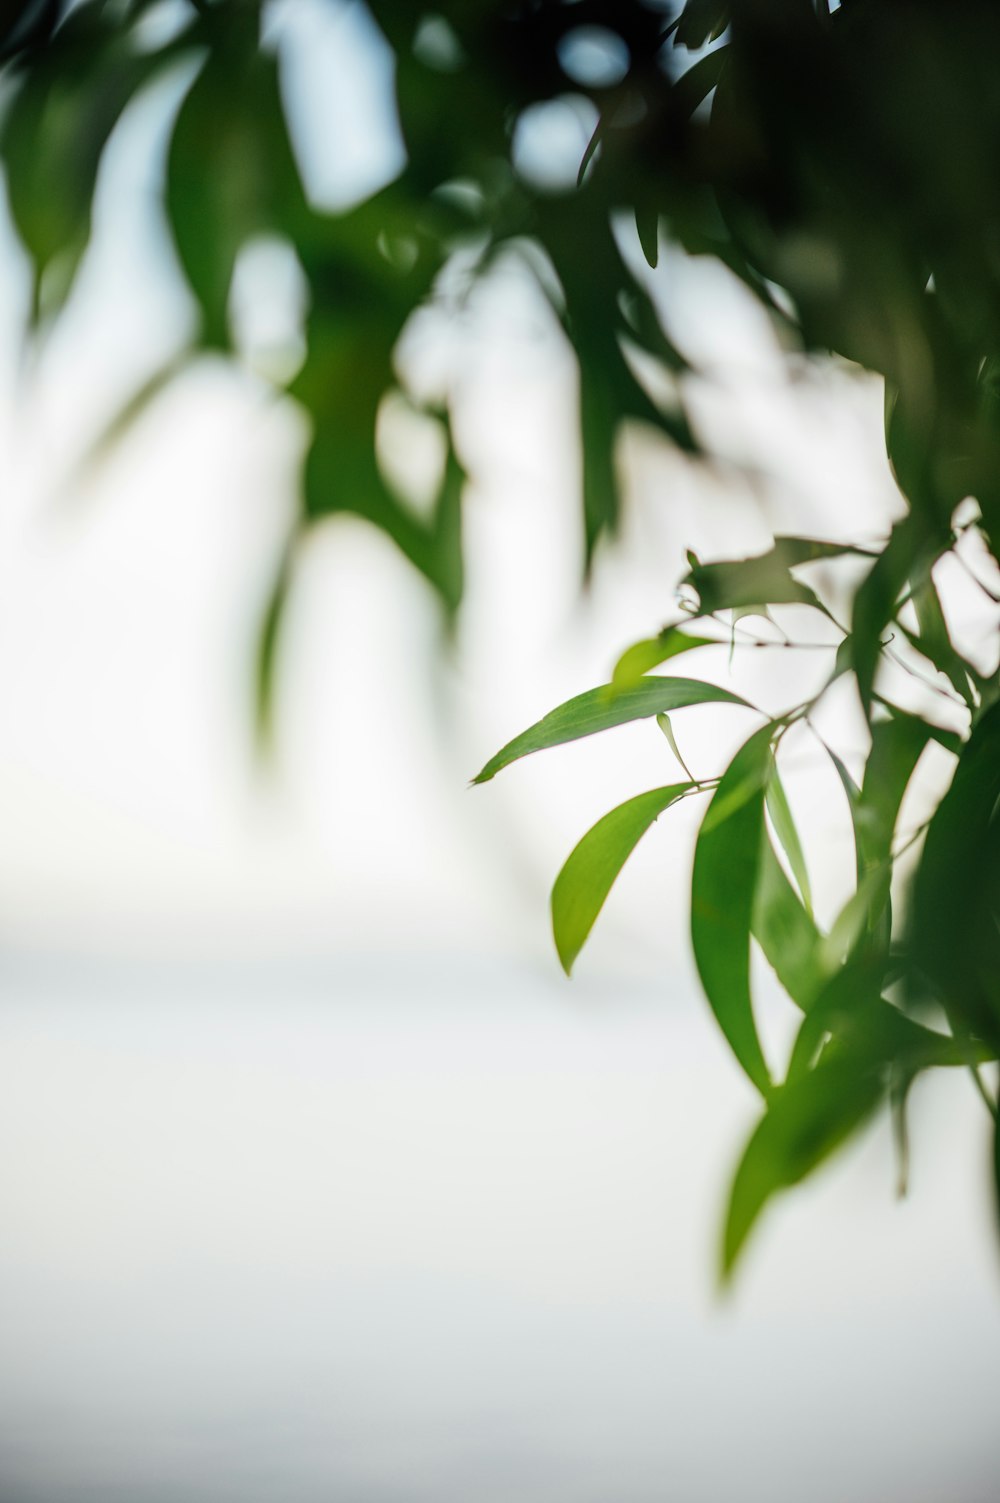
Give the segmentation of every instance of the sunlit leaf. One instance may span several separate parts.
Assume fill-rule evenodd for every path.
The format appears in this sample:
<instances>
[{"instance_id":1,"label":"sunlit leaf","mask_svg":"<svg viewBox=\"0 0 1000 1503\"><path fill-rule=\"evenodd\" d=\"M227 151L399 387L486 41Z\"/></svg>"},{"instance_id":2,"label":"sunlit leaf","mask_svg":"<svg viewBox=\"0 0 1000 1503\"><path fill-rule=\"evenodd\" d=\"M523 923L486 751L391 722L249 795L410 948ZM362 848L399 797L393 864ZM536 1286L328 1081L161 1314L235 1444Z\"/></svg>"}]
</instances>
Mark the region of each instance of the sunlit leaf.
<instances>
[{"instance_id":1,"label":"sunlit leaf","mask_svg":"<svg viewBox=\"0 0 1000 1503\"><path fill-rule=\"evenodd\" d=\"M627 801L604 816L591 828L573 850L557 877L551 896L552 925L557 951L564 970L569 973L622 867L641 837L662 812L695 785L681 783L645 792Z\"/></svg>"},{"instance_id":2,"label":"sunlit leaf","mask_svg":"<svg viewBox=\"0 0 1000 1503\"><path fill-rule=\"evenodd\" d=\"M612 674L612 686L616 691L631 686L652 669L675 656L702 646L717 645L717 640L689 634L675 626L665 628L658 636L637 642L631 646L619 657Z\"/></svg>"}]
</instances>

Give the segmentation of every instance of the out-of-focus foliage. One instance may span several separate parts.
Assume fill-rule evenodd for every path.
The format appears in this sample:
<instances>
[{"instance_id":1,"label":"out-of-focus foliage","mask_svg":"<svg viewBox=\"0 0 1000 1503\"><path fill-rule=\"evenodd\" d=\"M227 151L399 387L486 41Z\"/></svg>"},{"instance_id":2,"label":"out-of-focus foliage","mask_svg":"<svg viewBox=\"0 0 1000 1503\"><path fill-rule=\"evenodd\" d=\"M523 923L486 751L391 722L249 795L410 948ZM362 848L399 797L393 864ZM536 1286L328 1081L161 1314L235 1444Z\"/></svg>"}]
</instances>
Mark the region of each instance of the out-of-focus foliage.
<instances>
[{"instance_id":1,"label":"out-of-focus foliage","mask_svg":"<svg viewBox=\"0 0 1000 1503\"><path fill-rule=\"evenodd\" d=\"M1000 1054L1000 701L995 652L971 660L942 609L935 566L969 538L995 558L1000 513L1000 10L976 0L699 0L442 0L431 9L398 0L370 0L369 9L392 49L406 163L388 187L342 214L317 209L301 184L262 0L188 0L165 42L150 46L147 24L164 0L0 3L5 102L0 148L14 221L34 268L36 326L60 316L88 241L92 198L105 144L127 104L163 70L186 58L193 77L172 129L164 198L180 264L201 314L192 353L234 350L231 287L240 250L263 232L293 247L308 287L305 358L286 391L312 421L301 486L300 529L339 511L363 515L395 541L454 614L462 594L461 506L464 474L447 411L436 411L449 453L434 506L418 516L381 469L374 439L379 407L399 386L394 353L410 316L435 299L457 253L469 278L488 272L499 253L522 248L578 359L585 563L619 516L615 445L623 423L645 423L694 457L702 450L685 411L686 358L670 341L622 234L628 219L651 266L666 243L722 261L763 306L789 348L834 353L885 378L887 452L908 510L881 549L780 537L761 558L690 563L686 616L624 654L610 684L564 704L492 758L479 782L522 755L648 716L678 748L667 712L710 699L751 707L712 685L651 672L677 653L741 640L740 618L793 608L811 613L829 640L829 674L817 693L757 726L724 772L642 793L600 821L571 854L552 893L556 946L567 969L576 957L620 868L647 827L676 800L710 793L693 860L692 941L701 979L722 1031L762 1098L763 1114L735 1174L722 1260L728 1272L768 1198L801 1179L886 1102L901 1128L911 1081L932 1066L969 1068L996 1122L995 1092L980 1071ZM829 748L858 854L856 889L826 932L814 916L806 857L777 768L785 733L809 727L818 700L849 676L872 735L861 784ZM599 121L574 183L539 184L516 168L514 138L532 108L567 95L586 101ZM954 778L926 827L905 838L917 854L903 905L890 903L902 800L931 741L954 759ZM789 1060L768 1059L759 1037L750 959L758 946L802 1019ZM907 713L886 696L886 653L901 652L948 703L944 720ZM283 597L295 562L293 537L261 632L260 705L266 720ZM850 614L841 622L809 566L843 576Z\"/></svg>"}]
</instances>

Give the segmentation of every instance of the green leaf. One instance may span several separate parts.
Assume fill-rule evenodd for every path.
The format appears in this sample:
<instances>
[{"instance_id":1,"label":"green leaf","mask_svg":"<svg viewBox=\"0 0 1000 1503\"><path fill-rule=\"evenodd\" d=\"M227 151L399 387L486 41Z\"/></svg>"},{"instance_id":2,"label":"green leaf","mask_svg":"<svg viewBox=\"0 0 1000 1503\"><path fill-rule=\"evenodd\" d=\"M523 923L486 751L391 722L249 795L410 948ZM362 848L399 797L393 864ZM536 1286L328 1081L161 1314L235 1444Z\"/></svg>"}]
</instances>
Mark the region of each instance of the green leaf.
<instances>
[{"instance_id":1,"label":"green leaf","mask_svg":"<svg viewBox=\"0 0 1000 1503\"><path fill-rule=\"evenodd\" d=\"M993 1168L994 1190L994 1210L998 1225L1000 1230L1000 1110L994 1114L993 1133Z\"/></svg>"},{"instance_id":2,"label":"green leaf","mask_svg":"<svg viewBox=\"0 0 1000 1503\"><path fill-rule=\"evenodd\" d=\"M930 823L914 885L908 948L920 973L945 1006L954 1025L1000 1045L1000 934L997 927L1000 908L1000 708L998 704L978 718L949 788Z\"/></svg>"},{"instance_id":3,"label":"green leaf","mask_svg":"<svg viewBox=\"0 0 1000 1503\"><path fill-rule=\"evenodd\" d=\"M303 237L309 217L285 123L276 60L257 49L257 19L252 6L243 11L229 9L228 26L216 35L213 48L183 102L172 135L168 160L166 198L170 222L182 267L202 312L202 341L208 347L229 347L228 307L231 284L240 249L255 235L266 232Z\"/></svg>"},{"instance_id":4,"label":"green leaf","mask_svg":"<svg viewBox=\"0 0 1000 1503\"><path fill-rule=\"evenodd\" d=\"M766 1112L749 1141L734 1178L724 1232L722 1263L723 1278L728 1279L762 1210L776 1193L802 1181L865 1123L886 1095L881 1069L861 1057L843 1056L823 1060L810 1074L773 1092Z\"/></svg>"},{"instance_id":5,"label":"green leaf","mask_svg":"<svg viewBox=\"0 0 1000 1503\"><path fill-rule=\"evenodd\" d=\"M568 975L622 867L641 837L662 812L693 787L693 783L685 782L652 790L630 799L601 818L583 837L568 857L554 884L551 899L553 933L560 962Z\"/></svg>"},{"instance_id":6,"label":"green leaf","mask_svg":"<svg viewBox=\"0 0 1000 1503\"><path fill-rule=\"evenodd\" d=\"M971 680L969 667L954 648L936 587L929 572L926 580L913 591L912 598L919 629L917 635L904 629L911 644L941 673L945 675L961 698L971 707L976 704L976 695Z\"/></svg>"},{"instance_id":7,"label":"green leaf","mask_svg":"<svg viewBox=\"0 0 1000 1503\"><path fill-rule=\"evenodd\" d=\"M820 962L821 937L811 916L802 905L777 857L765 826L762 831L760 860L752 920L752 933L789 997L803 1010L808 1010L828 978Z\"/></svg>"},{"instance_id":8,"label":"green leaf","mask_svg":"<svg viewBox=\"0 0 1000 1503\"><path fill-rule=\"evenodd\" d=\"M655 209L636 206L635 213L635 222L640 245L648 265L655 269L658 259L658 215Z\"/></svg>"},{"instance_id":9,"label":"green leaf","mask_svg":"<svg viewBox=\"0 0 1000 1503\"><path fill-rule=\"evenodd\" d=\"M272 749L274 733L274 693L279 642L284 619L292 576L294 540L283 552L275 578L263 612L258 632L255 683L255 719L258 750L266 756Z\"/></svg>"},{"instance_id":10,"label":"green leaf","mask_svg":"<svg viewBox=\"0 0 1000 1503\"><path fill-rule=\"evenodd\" d=\"M728 0L687 0L676 25L675 36L675 45L681 45L691 50L697 50L722 34L728 24L731 6Z\"/></svg>"},{"instance_id":11,"label":"green leaf","mask_svg":"<svg viewBox=\"0 0 1000 1503\"><path fill-rule=\"evenodd\" d=\"M666 738L677 761L686 774L693 782L693 776L682 756L668 716L662 712L656 715L656 722L659 728Z\"/></svg>"},{"instance_id":12,"label":"green leaf","mask_svg":"<svg viewBox=\"0 0 1000 1503\"><path fill-rule=\"evenodd\" d=\"M701 826L695 849L691 903L692 940L696 963L708 1001L735 1055L753 1083L766 1095L771 1082L756 1030L750 988L750 942L764 828L765 787L770 767L774 727L768 724L742 745L721 780Z\"/></svg>"},{"instance_id":13,"label":"green leaf","mask_svg":"<svg viewBox=\"0 0 1000 1503\"><path fill-rule=\"evenodd\" d=\"M775 761L768 783L766 794L766 806L779 841L787 856L808 914L812 916L812 896L804 853Z\"/></svg>"},{"instance_id":14,"label":"green leaf","mask_svg":"<svg viewBox=\"0 0 1000 1503\"><path fill-rule=\"evenodd\" d=\"M914 571L927 566L936 554L929 540L927 518L921 513L911 512L894 526L888 542L881 552L855 595L850 634L852 662L865 714L870 714L877 665L882 652L883 634L895 616L904 588Z\"/></svg>"},{"instance_id":15,"label":"green leaf","mask_svg":"<svg viewBox=\"0 0 1000 1503\"><path fill-rule=\"evenodd\" d=\"M472 780L475 785L488 781L509 764L529 754L563 744L633 721L688 706L707 703L724 703L750 707L745 700L725 689L696 680L650 675L625 691L613 692L611 685L604 685L577 696L559 706L503 747Z\"/></svg>"},{"instance_id":16,"label":"green leaf","mask_svg":"<svg viewBox=\"0 0 1000 1503\"><path fill-rule=\"evenodd\" d=\"M792 568L814 561L863 552L850 546L789 537L776 537L772 549L763 554L737 561L727 560L703 565L690 554L691 570L682 582L696 590L703 614L710 614L721 609L758 609L765 605L798 603L809 605L825 614L829 614L812 589L795 578L791 572Z\"/></svg>"},{"instance_id":17,"label":"green leaf","mask_svg":"<svg viewBox=\"0 0 1000 1503\"><path fill-rule=\"evenodd\" d=\"M857 890L845 907L836 945L844 939L861 909L859 926L853 928L856 943L870 948L887 959L892 925L890 894L892 871L892 843L900 805L920 755L934 732L932 727L915 717L896 711L893 716L872 726L872 745L865 768L863 788L857 786L839 757L827 748L847 795L855 841ZM832 940L827 946L827 956L832 956Z\"/></svg>"},{"instance_id":18,"label":"green leaf","mask_svg":"<svg viewBox=\"0 0 1000 1503\"><path fill-rule=\"evenodd\" d=\"M16 90L0 131L0 145L12 218L33 265L33 315L58 312L69 295L90 236L92 206L99 169L107 142L130 100L175 50L145 57L132 50L126 28L109 18L101 4L81 4L37 52L29 51L6 74Z\"/></svg>"},{"instance_id":19,"label":"green leaf","mask_svg":"<svg viewBox=\"0 0 1000 1503\"><path fill-rule=\"evenodd\" d=\"M639 641L630 646L619 658L612 673L612 687L617 691L631 686L652 669L673 657L701 646L718 645L717 639L706 638L687 634L674 625L663 629L656 637Z\"/></svg>"}]
</instances>

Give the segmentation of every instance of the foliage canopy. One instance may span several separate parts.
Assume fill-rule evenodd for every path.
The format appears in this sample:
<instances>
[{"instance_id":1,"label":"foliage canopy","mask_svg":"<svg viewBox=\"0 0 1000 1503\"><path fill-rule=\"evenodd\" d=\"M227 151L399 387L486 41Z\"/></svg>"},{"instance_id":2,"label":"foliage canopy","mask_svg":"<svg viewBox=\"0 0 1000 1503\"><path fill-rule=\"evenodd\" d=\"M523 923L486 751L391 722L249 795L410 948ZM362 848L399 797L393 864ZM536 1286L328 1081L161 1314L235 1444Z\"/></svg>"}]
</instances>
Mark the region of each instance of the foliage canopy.
<instances>
[{"instance_id":1,"label":"foliage canopy","mask_svg":"<svg viewBox=\"0 0 1000 1503\"><path fill-rule=\"evenodd\" d=\"M231 289L239 254L261 232L293 247L308 287L304 358L286 393L312 420L297 533L338 511L361 514L394 540L454 614L462 597L462 470L446 408L437 412L449 454L431 514L418 519L381 470L374 439L380 405L399 385L393 354L410 315L436 297L456 253L475 277L521 246L578 359L586 564L620 512L614 443L623 423L646 423L696 460L705 448L685 409L688 358L668 337L646 283L622 248L622 216L630 216L650 265L666 242L722 262L758 300L789 349L837 355L885 378L886 448L907 511L877 547L782 536L759 558L689 563L685 609L622 657L610 683L570 700L500 750L478 776L484 782L517 758L640 718L656 719L676 752L670 713L710 699L756 714L737 694L659 669L677 654L738 640L740 618L805 609L830 632L829 672L817 695L757 724L720 777L694 777L640 793L600 820L571 853L552 891L556 947L570 969L624 861L657 817L682 797L709 796L695 851L691 898L693 951L709 1003L732 1050L761 1095L763 1114L734 1175L722 1266L728 1273L768 1198L800 1180L886 1103L905 1137L905 1099L915 1076L933 1067L967 1067L996 1123L996 1094L981 1071L1000 1055L1000 686L995 635L985 655L956 640L938 590L939 562L974 537L983 563L969 586L991 599L1000 521L1000 12L971 0L692 0L441 0L432 11L391 0L368 4L392 51L406 163L384 190L340 214L315 207L302 185L263 0L7 0L0 8L5 104L0 143L12 216L33 268L33 326L59 318L88 242L95 185L106 143L130 100L182 60L193 75L172 127L162 199L181 267L201 315L191 351L233 352ZM814 914L806 859L777 766L787 733L808 731L819 698L851 678L871 734L860 782L828 747L856 844L856 888L826 931ZM517 170L511 142L530 111L566 96L589 101L599 121L574 183L536 183ZM757 945L802 1017L790 1059L778 1071L760 1043L750 967ZM922 753L934 741L953 759L953 779L925 827L904 838L898 814ZM942 715L909 713L888 698L884 668L890 651L933 684ZM265 722L294 536L261 632L260 705ZM812 565L843 575L850 618L839 623ZM918 849L901 903L892 904L891 880L902 842ZM650 386L644 361L670 378Z\"/></svg>"}]
</instances>

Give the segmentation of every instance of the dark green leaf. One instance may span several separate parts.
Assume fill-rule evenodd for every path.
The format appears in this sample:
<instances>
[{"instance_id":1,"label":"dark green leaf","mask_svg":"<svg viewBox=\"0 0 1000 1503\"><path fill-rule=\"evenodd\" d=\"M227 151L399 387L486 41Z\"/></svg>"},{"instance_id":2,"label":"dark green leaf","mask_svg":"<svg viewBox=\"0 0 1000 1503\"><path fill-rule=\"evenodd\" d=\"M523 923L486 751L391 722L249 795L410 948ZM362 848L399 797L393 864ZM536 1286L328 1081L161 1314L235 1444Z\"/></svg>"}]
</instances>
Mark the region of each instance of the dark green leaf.
<instances>
[{"instance_id":1,"label":"dark green leaf","mask_svg":"<svg viewBox=\"0 0 1000 1503\"><path fill-rule=\"evenodd\" d=\"M695 51L718 37L725 29L728 23L731 6L728 0L687 0L676 25L675 43Z\"/></svg>"},{"instance_id":2,"label":"dark green leaf","mask_svg":"<svg viewBox=\"0 0 1000 1503\"><path fill-rule=\"evenodd\" d=\"M14 223L32 262L34 315L57 312L69 295L81 259L90 237L92 204L100 165L108 139L130 100L161 66L166 56L140 56L131 48L125 29L103 13L106 7L92 2L79 6L38 53L27 53L12 70L10 80L17 88L0 132L0 149L6 174L9 203Z\"/></svg>"},{"instance_id":3,"label":"dark green leaf","mask_svg":"<svg viewBox=\"0 0 1000 1503\"><path fill-rule=\"evenodd\" d=\"M944 674L964 701L972 707L977 700L970 678L969 668L954 648L936 587L929 573L926 580L913 591L912 598L918 621L918 634L907 632L907 637L938 671Z\"/></svg>"},{"instance_id":4,"label":"dark green leaf","mask_svg":"<svg viewBox=\"0 0 1000 1503\"><path fill-rule=\"evenodd\" d=\"M714 685L690 679L648 676L630 688L616 693L610 684L588 691L562 704L501 749L472 781L476 784L488 781L509 764L529 754L572 741L639 719L697 704L722 703L747 706L747 702L731 692Z\"/></svg>"},{"instance_id":5,"label":"dark green leaf","mask_svg":"<svg viewBox=\"0 0 1000 1503\"><path fill-rule=\"evenodd\" d=\"M267 600L259 628L256 659L255 700L255 717L258 749L266 755L271 751L274 733L274 705L275 675L279 641L287 603L293 565L292 548L288 547L283 554L272 588Z\"/></svg>"},{"instance_id":6,"label":"dark green leaf","mask_svg":"<svg viewBox=\"0 0 1000 1503\"><path fill-rule=\"evenodd\" d=\"M211 347L229 347L228 305L233 274L240 249L255 235L267 232L303 237L309 217L285 123L275 59L257 50L255 19L252 6L243 14L230 14L232 29L222 33L182 104L172 136L168 164L166 199L170 221L182 266L202 311L202 342Z\"/></svg>"},{"instance_id":7,"label":"dark green leaf","mask_svg":"<svg viewBox=\"0 0 1000 1503\"><path fill-rule=\"evenodd\" d=\"M551 908L554 939L563 969L569 973L622 867L641 837L662 812L693 787L692 783L681 783L645 792L627 801L601 818L577 844L558 875L552 891Z\"/></svg>"},{"instance_id":8,"label":"dark green leaf","mask_svg":"<svg viewBox=\"0 0 1000 1503\"><path fill-rule=\"evenodd\" d=\"M636 229L644 257L651 268L655 268L658 260L658 214L653 210L637 207L635 213Z\"/></svg>"}]
</instances>

